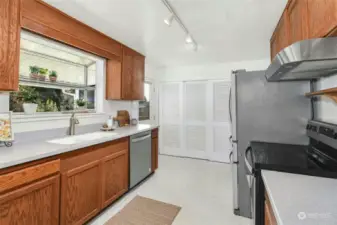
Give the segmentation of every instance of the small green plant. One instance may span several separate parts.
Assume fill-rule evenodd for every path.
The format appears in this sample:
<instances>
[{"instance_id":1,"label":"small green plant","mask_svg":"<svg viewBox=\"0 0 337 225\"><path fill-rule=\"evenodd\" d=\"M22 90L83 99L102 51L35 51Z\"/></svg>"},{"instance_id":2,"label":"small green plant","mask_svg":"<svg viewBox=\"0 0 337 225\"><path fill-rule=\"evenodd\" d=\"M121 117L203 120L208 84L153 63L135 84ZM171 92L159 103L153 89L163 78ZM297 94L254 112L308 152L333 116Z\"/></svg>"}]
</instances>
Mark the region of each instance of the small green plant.
<instances>
[{"instance_id":1,"label":"small green plant","mask_svg":"<svg viewBox=\"0 0 337 225\"><path fill-rule=\"evenodd\" d=\"M58 75L56 71L52 70L51 72L50 70L49 76L52 77L57 77Z\"/></svg>"},{"instance_id":2,"label":"small green plant","mask_svg":"<svg viewBox=\"0 0 337 225\"><path fill-rule=\"evenodd\" d=\"M86 105L86 101L83 99L78 99L76 102L79 107L82 107Z\"/></svg>"},{"instance_id":3,"label":"small green plant","mask_svg":"<svg viewBox=\"0 0 337 225\"><path fill-rule=\"evenodd\" d=\"M41 69L37 66L30 66L29 68L31 73L34 74L38 74L40 70Z\"/></svg>"},{"instance_id":4,"label":"small green plant","mask_svg":"<svg viewBox=\"0 0 337 225\"><path fill-rule=\"evenodd\" d=\"M47 72L48 74L48 69L43 68L39 68L39 74L42 76L46 76Z\"/></svg>"},{"instance_id":5,"label":"small green plant","mask_svg":"<svg viewBox=\"0 0 337 225\"><path fill-rule=\"evenodd\" d=\"M22 99L24 103L32 103L37 104L40 96L39 95L35 88L27 86L23 86L21 85L20 84L19 91L17 94L18 97Z\"/></svg>"}]
</instances>

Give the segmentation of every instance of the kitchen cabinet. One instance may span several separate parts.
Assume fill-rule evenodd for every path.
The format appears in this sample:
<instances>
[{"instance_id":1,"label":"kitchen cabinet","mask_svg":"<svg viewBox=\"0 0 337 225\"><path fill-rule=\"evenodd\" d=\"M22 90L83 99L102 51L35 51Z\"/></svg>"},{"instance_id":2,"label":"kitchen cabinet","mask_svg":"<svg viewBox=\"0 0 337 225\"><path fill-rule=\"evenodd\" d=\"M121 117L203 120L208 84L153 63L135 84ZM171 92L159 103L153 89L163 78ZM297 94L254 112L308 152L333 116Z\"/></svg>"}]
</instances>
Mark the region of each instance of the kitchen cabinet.
<instances>
[{"instance_id":1,"label":"kitchen cabinet","mask_svg":"<svg viewBox=\"0 0 337 225\"><path fill-rule=\"evenodd\" d=\"M152 131L152 172L154 172L157 168L158 170L158 158L159 154L158 145L158 129L156 129Z\"/></svg>"},{"instance_id":2,"label":"kitchen cabinet","mask_svg":"<svg viewBox=\"0 0 337 225\"><path fill-rule=\"evenodd\" d=\"M309 38L308 15L308 0L291 0L289 4L287 12L289 19L289 30L290 28L289 35L290 43L294 43L300 41L300 40L304 40Z\"/></svg>"},{"instance_id":3,"label":"kitchen cabinet","mask_svg":"<svg viewBox=\"0 0 337 225\"><path fill-rule=\"evenodd\" d=\"M273 210L268 197L266 193L265 195L265 214L264 212L265 216L265 225L277 225L276 219L274 214L273 211Z\"/></svg>"},{"instance_id":4,"label":"kitchen cabinet","mask_svg":"<svg viewBox=\"0 0 337 225\"><path fill-rule=\"evenodd\" d=\"M21 0L0 0L0 25L1 29L0 36L0 91L13 91L18 90L19 66L20 37L20 33L21 25L20 27L21 15Z\"/></svg>"},{"instance_id":5,"label":"kitchen cabinet","mask_svg":"<svg viewBox=\"0 0 337 225\"><path fill-rule=\"evenodd\" d=\"M59 225L59 190L60 180L59 176L60 164L60 160L54 160L52 161L31 166L19 167L16 171L11 171L11 169L0 172L0 225L21 224L44 224Z\"/></svg>"},{"instance_id":6,"label":"kitchen cabinet","mask_svg":"<svg viewBox=\"0 0 337 225\"><path fill-rule=\"evenodd\" d=\"M337 26L337 1L335 0L308 0L308 7L309 23L310 37L314 38L318 38L326 36Z\"/></svg>"},{"instance_id":7,"label":"kitchen cabinet","mask_svg":"<svg viewBox=\"0 0 337 225\"><path fill-rule=\"evenodd\" d=\"M30 184L4 194L0 196L0 225L21 224L42 224L59 225L59 174Z\"/></svg>"},{"instance_id":8,"label":"kitchen cabinet","mask_svg":"<svg viewBox=\"0 0 337 225\"><path fill-rule=\"evenodd\" d=\"M62 174L61 183L61 225L68 225L83 224L99 213L102 209L110 204L123 194L128 191L128 170L129 166L128 159L128 139L124 138L118 140L85 148L73 153L67 154L61 158L61 170Z\"/></svg>"},{"instance_id":9,"label":"kitchen cabinet","mask_svg":"<svg viewBox=\"0 0 337 225\"><path fill-rule=\"evenodd\" d=\"M115 60L109 60L107 63L107 68L106 91L106 99L111 100L144 100L144 80L145 57L131 49L123 46L123 50L122 63Z\"/></svg>"},{"instance_id":10,"label":"kitchen cabinet","mask_svg":"<svg viewBox=\"0 0 337 225\"><path fill-rule=\"evenodd\" d=\"M62 173L61 201L61 225L83 224L98 213L101 207L101 202L100 198L101 190L100 166L100 162L97 160L92 162L82 165L71 170L63 174Z\"/></svg>"},{"instance_id":11,"label":"kitchen cabinet","mask_svg":"<svg viewBox=\"0 0 337 225\"><path fill-rule=\"evenodd\" d=\"M277 26L276 27L274 32L270 41L271 58L273 59L277 53L286 47L296 42L303 40L315 38L321 38L329 36L337 36L337 0L289 0L287 5Z\"/></svg>"},{"instance_id":12,"label":"kitchen cabinet","mask_svg":"<svg viewBox=\"0 0 337 225\"><path fill-rule=\"evenodd\" d=\"M126 149L119 152L110 155L105 157L102 161L102 208L106 207L127 191L129 186L128 181L128 173L129 175L128 168L128 150Z\"/></svg>"},{"instance_id":13,"label":"kitchen cabinet","mask_svg":"<svg viewBox=\"0 0 337 225\"><path fill-rule=\"evenodd\" d=\"M277 26L271 39L271 58L274 58L277 53L289 45L289 28L288 30L289 23L287 15L285 10Z\"/></svg>"}]
</instances>

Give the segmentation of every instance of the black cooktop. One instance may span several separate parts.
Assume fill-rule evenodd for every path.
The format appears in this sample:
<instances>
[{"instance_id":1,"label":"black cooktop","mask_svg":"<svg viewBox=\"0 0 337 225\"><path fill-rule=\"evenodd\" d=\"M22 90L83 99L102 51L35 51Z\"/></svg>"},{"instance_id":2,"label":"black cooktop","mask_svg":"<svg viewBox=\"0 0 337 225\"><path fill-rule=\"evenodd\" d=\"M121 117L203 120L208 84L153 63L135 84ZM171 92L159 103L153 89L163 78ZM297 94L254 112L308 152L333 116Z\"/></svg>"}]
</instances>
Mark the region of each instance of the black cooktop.
<instances>
[{"instance_id":1,"label":"black cooktop","mask_svg":"<svg viewBox=\"0 0 337 225\"><path fill-rule=\"evenodd\" d=\"M328 155L326 154L325 150L322 150L322 146L320 146L319 150L313 145L306 146L304 145L298 145L274 143L270 143L254 141L250 143L250 150L247 156L252 165L253 169L256 171L263 169L272 170L283 172L293 173L317 176L337 178L337 159L336 161Z\"/></svg>"}]
</instances>

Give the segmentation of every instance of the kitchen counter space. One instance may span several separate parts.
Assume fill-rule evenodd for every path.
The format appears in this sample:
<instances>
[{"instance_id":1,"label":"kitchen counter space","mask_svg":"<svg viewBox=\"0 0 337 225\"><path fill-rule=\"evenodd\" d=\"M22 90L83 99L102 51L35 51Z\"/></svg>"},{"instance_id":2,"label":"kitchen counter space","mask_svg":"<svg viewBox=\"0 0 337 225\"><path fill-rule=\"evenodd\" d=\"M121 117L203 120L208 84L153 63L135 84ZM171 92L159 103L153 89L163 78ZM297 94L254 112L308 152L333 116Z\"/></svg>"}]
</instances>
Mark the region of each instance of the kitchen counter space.
<instances>
[{"instance_id":1,"label":"kitchen counter space","mask_svg":"<svg viewBox=\"0 0 337 225\"><path fill-rule=\"evenodd\" d=\"M317 225L321 224L328 225L333 225L337 224L337 196L336 192L337 184L337 179L310 176L263 170L262 171L262 176L265 186L266 191L270 200L278 225Z\"/></svg>"},{"instance_id":2,"label":"kitchen counter space","mask_svg":"<svg viewBox=\"0 0 337 225\"><path fill-rule=\"evenodd\" d=\"M1 169L44 158L48 157L53 156L67 152L73 151L90 146L106 142L111 141L125 137L142 132L158 128L158 125L142 124L138 124L140 125L121 128L119 128L110 133L117 133L117 135L111 134L111 137L106 137L90 141L86 141L79 143L67 145L56 144L48 143L49 139L44 141L40 141L19 143L14 143L12 147L0 147L0 169Z\"/></svg>"}]
</instances>

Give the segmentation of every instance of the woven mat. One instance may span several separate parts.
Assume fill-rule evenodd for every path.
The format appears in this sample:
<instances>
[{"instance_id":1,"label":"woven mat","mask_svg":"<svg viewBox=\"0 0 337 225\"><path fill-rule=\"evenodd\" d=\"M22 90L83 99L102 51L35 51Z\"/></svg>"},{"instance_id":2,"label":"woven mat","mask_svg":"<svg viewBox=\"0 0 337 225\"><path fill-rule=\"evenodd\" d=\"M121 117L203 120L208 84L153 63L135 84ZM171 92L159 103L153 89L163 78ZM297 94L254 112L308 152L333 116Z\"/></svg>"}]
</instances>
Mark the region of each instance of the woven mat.
<instances>
[{"instance_id":1,"label":"woven mat","mask_svg":"<svg viewBox=\"0 0 337 225\"><path fill-rule=\"evenodd\" d=\"M181 209L181 207L161 202L140 196L137 196L129 203L118 213L108 221L105 225L171 225L177 215Z\"/></svg>"}]
</instances>

